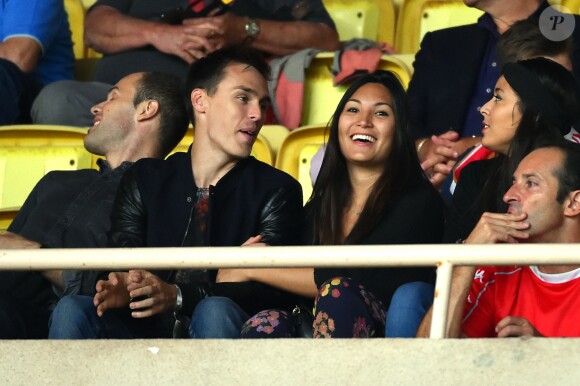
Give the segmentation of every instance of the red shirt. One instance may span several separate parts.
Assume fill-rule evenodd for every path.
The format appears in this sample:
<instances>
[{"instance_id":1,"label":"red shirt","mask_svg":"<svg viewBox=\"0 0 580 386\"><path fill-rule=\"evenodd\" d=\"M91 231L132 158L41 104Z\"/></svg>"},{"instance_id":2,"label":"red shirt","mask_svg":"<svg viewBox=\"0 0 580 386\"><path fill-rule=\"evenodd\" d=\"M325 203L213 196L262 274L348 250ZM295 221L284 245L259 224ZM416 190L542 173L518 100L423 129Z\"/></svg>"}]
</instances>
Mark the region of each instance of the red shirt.
<instances>
[{"instance_id":1,"label":"red shirt","mask_svg":"<svg viewBox=\"0 0 580 386\"><path fill-rule=\"evenodd\" d=\"M507 316L514 316L526 318L543 336L558 337L580 337L580 269L564 274L550 275L550 282L544 281L529 267L510 266L508 267L478 267L476 271L470 292L466 301L464 318L462 328L464 333L470 337L496 337L495 327L500 320Z\"/></svg>"}]
</instances>

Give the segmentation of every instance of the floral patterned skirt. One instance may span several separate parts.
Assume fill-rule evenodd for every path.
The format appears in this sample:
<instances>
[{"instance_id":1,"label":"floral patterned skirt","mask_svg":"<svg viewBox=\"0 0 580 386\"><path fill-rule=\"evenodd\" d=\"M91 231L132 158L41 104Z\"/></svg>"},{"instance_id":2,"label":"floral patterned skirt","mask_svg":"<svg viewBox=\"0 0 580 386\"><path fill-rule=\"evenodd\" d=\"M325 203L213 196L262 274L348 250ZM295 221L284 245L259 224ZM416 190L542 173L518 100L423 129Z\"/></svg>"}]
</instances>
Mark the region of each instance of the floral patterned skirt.
<instances>
[{"instance_id":1,"label":"floral patterned skirt","mask_svg":"<svg viewBox=\"0 0 580 386\"><path fill-rule=\"evenodd\" d=\"M360 284L349 278L333 278L322 285L316 298L314 306L315 319L313 325L315 338L363 338L384 336L386 313L386 309L382 302L376 298ZM276 309L262 311L251 318L242 326L241 338L280 338L293 336L293 319L290 311Z\"/></svg>"}]
</instances>

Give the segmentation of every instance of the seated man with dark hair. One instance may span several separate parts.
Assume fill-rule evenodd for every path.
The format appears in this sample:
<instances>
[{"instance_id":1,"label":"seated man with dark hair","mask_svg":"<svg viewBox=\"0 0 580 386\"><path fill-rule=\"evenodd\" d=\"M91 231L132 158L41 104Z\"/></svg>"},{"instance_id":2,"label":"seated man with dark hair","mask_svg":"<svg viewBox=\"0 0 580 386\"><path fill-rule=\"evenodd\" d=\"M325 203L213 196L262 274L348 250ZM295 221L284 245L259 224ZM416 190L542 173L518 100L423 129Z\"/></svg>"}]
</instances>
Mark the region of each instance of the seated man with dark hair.
<instances>
[{"instance_id":1,"label":"seated man with dark hair","mask_svg":"<svg viewBox=\"0 0 580 386\"><path fill-rule=\"evenodd\" d=\"M185 107L182 102L183 83L174 76L158 73L137 73L125 77L110 90L107 100L93 106L94 124L84 139L86 150L106 158L99 162L100 170L52 171L41 179L32 191L6 233L0 235L0 248L88 248L105 247L110 226L110 214L115 195L122 176L137 159L149 157L164 158L184 136L188 125ZM0 338L41 338L47 336L48 319L57 297L51 288L59 295L77 293L94 294L95 273L87 271L56 271L38 272L0 272Z\"/></svg>"},{"instance_id":2,"label":"seated man with dark hair","mask_svg":"<svg viewBox=\"0 0 580 386\"><path fill-rule=\"evenodd\" d=\"M259 52L248 48L233 46L212 53L192 64L186 85L186 102L195 130L195 140L187 153L177 153L164 160L141 160L123 177L114 206L110 239L111 246L123 247L236 246L263 243L274 245L300 244L303 224L301 185L290 176L250 156L251 149L263 124L269 100L266 80L269 74L269 67ZM185 270L152 273L144 270L110 273L108 279L97 282L97 293L94 297L74 296L62 298L52 316L49 337L59 339L172 337L175 315L191 316L196 303L209 294L229 297L250 313L259 311L269 303L288 306L289 295L256 282L215 284L216 272L209 272L206 278L204 272Z\"/></svg>"},{"instance_id":3,"label":"seated man with dark hair","mask_svg":"<svg viewBox=\"0 0 580 386\"><path fill-rule=\"evenodd\" d=\"M580 317L580 265L560 265L488 267L455 267L452 279L447 331L448 337L489 337L534 336L565 337L580 336L580 326L577 322ZM508 213L485 213L464 243L473 244L506 243L580 243L580 146L566 142L546 146L533 151L521 161L514 175L514 183L504 196L504 200L509 206ZM427 336L431 318L429 311L420 328L417 336Z\"/></svg>"}]
</instances>

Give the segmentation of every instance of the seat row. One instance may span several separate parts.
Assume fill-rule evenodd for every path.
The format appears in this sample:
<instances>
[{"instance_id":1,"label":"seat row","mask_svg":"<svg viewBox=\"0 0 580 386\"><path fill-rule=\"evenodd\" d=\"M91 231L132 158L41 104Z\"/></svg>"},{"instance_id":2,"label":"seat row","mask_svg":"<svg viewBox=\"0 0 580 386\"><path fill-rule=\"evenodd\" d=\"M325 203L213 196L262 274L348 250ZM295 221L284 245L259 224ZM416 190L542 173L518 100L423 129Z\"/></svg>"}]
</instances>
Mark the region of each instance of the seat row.
<instances>
[{"instance_id":1,"label":"seat row","mask_svg":"<svg viewBox=\"0 0 580 386\"><path fill-rule=\"evenodd\" d=\"M12 125L10 126L0 126L0 230L5 230L37 182L48 172L54 170L76 170L86 168L97 168L97 161L100 157L91 154L84 147L83 142L87 129L65 126L35 125ZM325 126L304 127L290 132L287 128L277 125L266 125L262 129L252 150L252 155L262 161L287 172L302 183L305 201L312 191L309 174L310 160L325 140ZM193 129L191 128L173 152L186 151L193 140Z\"/></svg>"},{"instance_id":2,"label":"seat row","mask_svg":"<svg viewBox=\"0 0 580 386\"><path fill-rule=\"evenodd\" d=\"M481 15L481 11L466 7L461 0L322 0L336 24L340 39L344 41L356 38L363 38L387 43L399 53L414 54L418 49L421 38L427 31L474 22ZM65 7L69 15L76 59L96 58L101 55L84 45L83 36L84 19L86 11L96 0L65 0Z\"/></svg>"}]
</instances>

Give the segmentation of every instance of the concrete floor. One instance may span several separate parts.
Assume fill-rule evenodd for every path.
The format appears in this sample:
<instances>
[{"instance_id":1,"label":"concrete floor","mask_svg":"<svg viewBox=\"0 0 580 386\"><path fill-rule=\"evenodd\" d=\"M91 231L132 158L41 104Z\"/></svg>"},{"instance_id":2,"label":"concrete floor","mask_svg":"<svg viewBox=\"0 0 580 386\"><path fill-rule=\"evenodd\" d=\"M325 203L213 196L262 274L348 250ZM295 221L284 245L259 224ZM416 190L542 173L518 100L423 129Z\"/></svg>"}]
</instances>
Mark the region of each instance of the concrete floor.
<instances>
[{"instance_id":1,"label":"concrete floor","mask_svg":"<svg viewBox=\"0 0 580 386\"><path fill-rule=\"evenodd\" d=\"M292 339L271 341L177 340L32 341L0 341L0 385L136 385L147 384L170 385L395 385L465 385L469 384L536 385L572 385L580 383L580 340L576 339L535 339L454 340L390 339L317 341Z\"/></svg>"}]
</instances>

